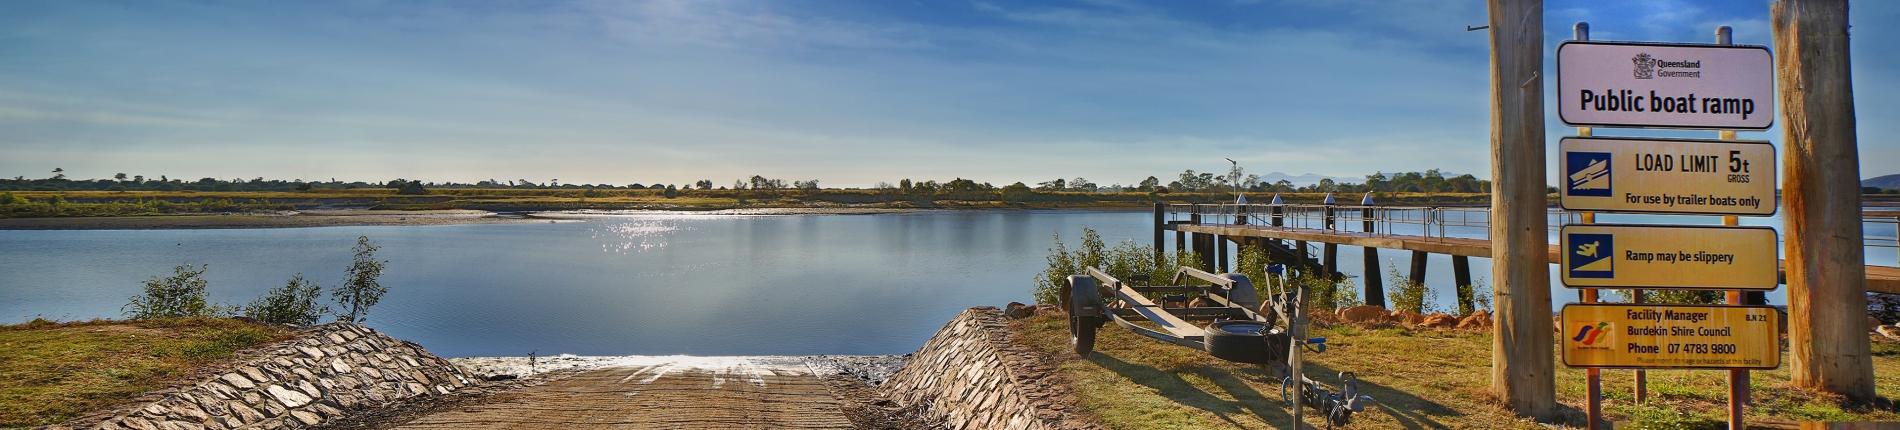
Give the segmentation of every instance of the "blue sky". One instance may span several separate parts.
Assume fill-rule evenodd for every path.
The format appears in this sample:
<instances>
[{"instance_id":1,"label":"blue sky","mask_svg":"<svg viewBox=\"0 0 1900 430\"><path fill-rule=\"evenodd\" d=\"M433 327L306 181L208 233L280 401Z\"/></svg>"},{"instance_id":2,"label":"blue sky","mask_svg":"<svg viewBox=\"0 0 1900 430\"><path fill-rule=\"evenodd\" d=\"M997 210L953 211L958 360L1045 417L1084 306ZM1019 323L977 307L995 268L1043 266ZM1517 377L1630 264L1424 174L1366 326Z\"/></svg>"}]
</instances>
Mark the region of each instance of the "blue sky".
<instances>
[{"instance_id":1,"label":"blue sky","mask_svg":"<svg viewBox=\"0 0 1900 430\"><path fill-rule=\"evenodd\" d=\"M526 179L572 183L729 182L753 174L790 179L819 179L828 186L861 186L903 178L969 178L1001 184L1082 176L1103 184L1132 183L1146 176L1225 169L1224 156L1240 160L1249 170L1359 177L1371 172L1437 168L1488 176L1487 42L1485 34L1462 29L1487 20L1478 0L1342 1L751 1L700 1L410 2L4 2L0 10L0 176L44 177L55 166L83 179L113 174L383 180L399 177L462 181ZM1594 39L1706 42L1717 25L1734 25L1736 43L1771 45L1767 1L1550 1L1546 3L1547 57L1580 19L1592 22ZM1854 27L1853 62L1864 178L1900 171L1900 54L1900 31L1888 24ZM1855 23L1900 23L1900 2L1858 2L1851 13ZM1553 155L1556 138L1571 132L1546 108ZM1605 135L1709 136L1714 133L1598 132ZM1741 137L1780 141L1779 129Z\"/></svg>"}]
</instances>

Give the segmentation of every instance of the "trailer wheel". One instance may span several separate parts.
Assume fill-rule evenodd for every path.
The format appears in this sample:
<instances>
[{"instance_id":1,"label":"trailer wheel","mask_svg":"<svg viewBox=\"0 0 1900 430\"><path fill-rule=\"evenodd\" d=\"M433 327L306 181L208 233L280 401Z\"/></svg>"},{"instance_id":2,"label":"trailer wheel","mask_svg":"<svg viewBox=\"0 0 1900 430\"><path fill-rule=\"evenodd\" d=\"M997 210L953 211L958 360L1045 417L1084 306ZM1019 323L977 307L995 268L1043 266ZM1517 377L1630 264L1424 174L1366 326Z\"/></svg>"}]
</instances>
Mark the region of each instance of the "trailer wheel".
<instances>
[{"instance_id":1,"label":"trailer wheel","mask_svg":"<svg viewBox=\"0 0 1900 430\"><path fill-rule=\"evenodd\" d=\"M1271 324L1250 320L1230 320L1215 322L1205 327L1204 347L1209 354L1221 359L1240 363L1261 364L1270 363L1272 355L1267 340L1267 331L1271 328Z\"/></svg>"},{"instance_id":2,"label":"trailer wheel","mask_svg":"<svg viewBox=\"0 0 1900 430\"><path fill-rule=\"evenodd\" d=\"M1072 348L1079 356L1087 357L1092 353L1097 331L1106 321L1101 295L1094 279L1087 276L1070 276L1067 283L1069 287L1069 302L1071 306L1069 324Z\"/></svg>"},{"instance_id":3,"label":"trailer wheel","mask_svg":"<svg viewBox=\"0 0 1900 430\"><path fill-rule=\"evenodd\" d=\"M1086 317L1072 317L1070 325L1071 331L1070 341L1074 352L1082 357L1088 357L1092 352L1099 324L1091 321Z\"/></svg>"}]
</instances>

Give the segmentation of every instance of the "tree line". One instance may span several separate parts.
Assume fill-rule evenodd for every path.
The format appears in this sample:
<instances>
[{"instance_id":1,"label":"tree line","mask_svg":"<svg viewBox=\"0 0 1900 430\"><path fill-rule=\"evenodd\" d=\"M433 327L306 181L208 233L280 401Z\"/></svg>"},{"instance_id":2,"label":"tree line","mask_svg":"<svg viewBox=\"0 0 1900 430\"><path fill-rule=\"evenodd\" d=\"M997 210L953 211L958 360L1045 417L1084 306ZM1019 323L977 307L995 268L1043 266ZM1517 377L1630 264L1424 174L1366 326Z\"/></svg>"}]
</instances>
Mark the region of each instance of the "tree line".
<instances>
[{"instance_id":1,"label":"tree line","mask_svg":"<svg viewBox=\"0 0 1900 430\"><path fill-rule=\"evenodd\" d=\"M428 189L665 190L670 193L686 190L814 191L823 189L818 179L788 180L757 175L734 180L730 185L716 186L712 179L701 179L690 184L640 183L619 184L563 183L558 179L538 181L528 179L502 180L490 179L472 183L430 182L400 178L382 182L348 181L314 181L255 178L222 179L209 177L191 180L159 176L155 179L144 176L119 173L108 179L70 179L61 168L54 168L50 177L33 179L19 176L9 179L0 178L0 191L97 191L302 192L331 189L339 190L384 188L397 190L399 194L426 194ZM1449 176L1439 169L1391 174L1380 172L1366 176L1363 182L1337 181L1328 177L1313 184L1297 185L1285 179L1269 183L1257 174L1247 174L1237 167L1222 175L1188 169L1164 183L1155 175L1127 184L1103 185L1083 177L1051 179L1031 185L1021 182L1000 186L958 177L949 181L902 179L895 183L878 182L873 189L893 194L924 195L1002 192L1006 195L1039 192L1117 193L1226 192L1241 190L1252 192L1436 192L1481 193L1490 191L1490 182L1468 174Z\"/></svg>"}]
</instances>

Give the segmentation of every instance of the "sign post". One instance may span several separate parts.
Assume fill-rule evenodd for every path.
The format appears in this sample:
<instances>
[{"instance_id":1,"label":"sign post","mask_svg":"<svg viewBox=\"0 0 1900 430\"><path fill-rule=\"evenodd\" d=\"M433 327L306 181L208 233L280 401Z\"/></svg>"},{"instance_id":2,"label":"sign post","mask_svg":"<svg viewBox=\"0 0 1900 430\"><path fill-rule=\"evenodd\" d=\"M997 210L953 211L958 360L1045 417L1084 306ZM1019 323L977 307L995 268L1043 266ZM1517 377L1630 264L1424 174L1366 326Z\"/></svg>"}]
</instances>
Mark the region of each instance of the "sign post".
<instances>
[{"instance_id":1,"label":"sign post","mask_svg":"<svg viewBox=\"0 0 1900 430\"><path fill-rule=\"evenodd\" d=\"M1579 137L1561 139L1561 204L1565 210L1582 211L1582 222L1561 227L1560 277L1567 287L1580 288L1581 302L1562 309L1564 364L1587 369L1589 429L1597 429L1601 419L1600 368L1635 368L1639 403L1644 390L1642 368L1726 369L1730 371L1730 428L1742 429L1742 408L1747 402L1747 370L1779 368L1781 314L1766 306L1742 306L1743 290L1766 291L1779 287L1778 235L1773 228L1739 228L1737 215L1772 216L1778 209L1776 153L1771 143L1736 141L1735 130L1764 130L1773 125L1776 97L1773 59L1766 47L1733 45L1729 26L1718 28L1716 45L1589 41L1587 22L1576 26L1576 39L1557 47L1559 117L1579 129ZM1723 226L1595 224L1596 211L1644 213L1723 215ZM1727 289L1727 305L1659 305L1642 303L1642 289ZM1718 130L1719 140L1591 137L1597 126ZM1634 305L1597 304L1597 288L1632 288Z\"/></svg>"}]
</instances>

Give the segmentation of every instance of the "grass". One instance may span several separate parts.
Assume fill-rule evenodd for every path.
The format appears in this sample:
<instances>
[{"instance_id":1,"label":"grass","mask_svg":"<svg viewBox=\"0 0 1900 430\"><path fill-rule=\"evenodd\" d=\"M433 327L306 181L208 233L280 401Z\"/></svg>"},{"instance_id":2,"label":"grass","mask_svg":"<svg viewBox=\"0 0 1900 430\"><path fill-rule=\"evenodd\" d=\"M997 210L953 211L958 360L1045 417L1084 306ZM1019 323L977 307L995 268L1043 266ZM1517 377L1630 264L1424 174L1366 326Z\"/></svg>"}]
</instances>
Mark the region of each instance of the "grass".
<instances>
[{"instance_id":1,"label":"grass","mask_svg":"<svg viewBox=\"0 0 1900 430\"><path fill-rule=\"evenodd\" d=\"M190 377L197 369L231 358L235 352L252 346L290 338L289 329L226 319L191 318L126 322L106 321L55 323L39 320L20 325L0 326L0 428L27 427L56 424L96 410L120 404L143 393Z\"/></svg>"},{"instance_id":2,"label":"grass","mask_svg":"<svg viewBox=\"0 0 1900 430\"><path fill-rule=\"evenodd\" d=\"M999 192L941 193L929 196L909 195L884 190L842 189L767 191L745 190L683 190L674 198L665 197L662 190L504 189L434 189L423 195L398 195L391 189L367 188L359 189L329 189L300 192L99 191L11 191L26 202L0 205L0 218L181 215L289 210L322 207L360 207L397 210L461 209L521 211L588 209L647 209L708 210L744 208L823 207L924 208L1071 208L1082 209L1147 208L1156 202L1179 203L1216 203L1232 201L1232 193L1183 193L1153 194L1137 192L1114 193L1040 192L1007 199ZM1488 193L1382 193L1380 204L1410 205L1481 204L1488 202ZM1316 203L1324 197L1322 193L1284 193L1288 202ZM1248 193L1250 201L1269 201L1273 193Z\"/></svg>"},{"instance_id":3,"label":"grass","mask_svg":"<svg viewBox=\"0 0 1900 430\"><path fill-rule=\"evenodd\" d=\"M1195 350L1148 339L1110 324L1101 330L1093 357L1082 359L1068 352L1066 321L1059 316L1041 315L1014 323L1015 329L1030 334L1021 338L1058 358L1060 375L1072 382L1079 406L1111 429L1193 428L1198 429L1255 429L1284 427L1291 413L1279 400L1279 382L1261 367L1225 362ZM1490 395L1490 334L1485 332L1447 331L1336 326L1317 329L1317 336L1326 336L1331 349L1322 354L1307 354L1309 377L1334 385L1338 371L1356 372L1363 390L1376 400L1364 413L1355 415L1349 428L1494 428L1545 429L1543 425L1514 416ZM1720 428L1726 416L1726 371L1648 371L1650 403L1636 406L1632 401L1632 370L1604 370L1605 414L1624 428ZM1786 359L1781 370L1751 372L1755 404L1745 411L1749 422L1832 421L1900 421L1900 412L1888 403L1884 408L1844 408L1832 399L1790 388ZM1569 425L1583 425L1585 372L1557 364L1557 395ZM1900 398L1900 343L1875 343L1875 375L1879 395L1888 399ZM1325 427L1308 408L1305 422L1317 428Z\"/></svg>"}]
</instances>

